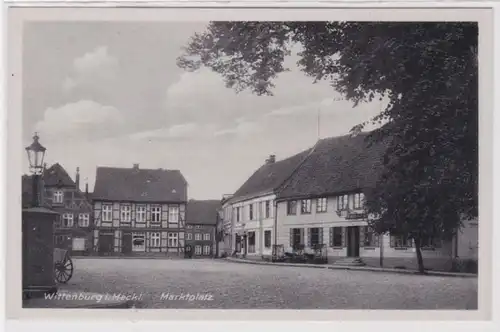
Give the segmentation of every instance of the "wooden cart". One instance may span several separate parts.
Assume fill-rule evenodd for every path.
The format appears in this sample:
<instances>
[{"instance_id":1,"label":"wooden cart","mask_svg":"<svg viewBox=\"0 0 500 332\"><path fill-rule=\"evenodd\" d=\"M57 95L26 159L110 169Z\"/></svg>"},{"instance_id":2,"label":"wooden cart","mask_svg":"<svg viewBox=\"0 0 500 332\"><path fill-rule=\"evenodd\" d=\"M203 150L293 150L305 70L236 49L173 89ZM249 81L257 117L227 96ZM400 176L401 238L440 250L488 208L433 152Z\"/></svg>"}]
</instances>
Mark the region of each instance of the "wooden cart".
<instances>
[{"instance_id":1,"label":"wooden cart","mask_svg":"<svg viewBox=\"0 0 500 332\"><path fill-rule=\"evenodd\" d=\"M54 260L55 278L56 282L61 283L66 283L72 278L74 268L73 263L68 250L58 248L54 248Z\"/></svg>"}]
</instances>

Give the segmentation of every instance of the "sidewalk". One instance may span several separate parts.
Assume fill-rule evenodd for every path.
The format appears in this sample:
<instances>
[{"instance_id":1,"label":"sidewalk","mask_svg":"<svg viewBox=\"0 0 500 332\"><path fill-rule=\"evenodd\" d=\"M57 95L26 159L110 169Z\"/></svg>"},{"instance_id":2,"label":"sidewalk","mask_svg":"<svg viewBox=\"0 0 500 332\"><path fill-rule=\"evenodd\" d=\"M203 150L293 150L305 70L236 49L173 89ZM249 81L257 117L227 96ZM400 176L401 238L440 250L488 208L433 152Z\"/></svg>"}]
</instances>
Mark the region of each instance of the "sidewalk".
<instances>
[{"instance_id":1,"label":"sidewalk","mask_svg":"<svg viewBox=\"0 0 500 332\"><path fill-rule=\"evenodd\" d=\"M112 298L112 296L107 296L104 294L84 292L72 292L63 290L58 292L51 298L50 295L39 297L31 298L23 300L22 308L41 308L64 309L116 309L120 308L123 309L135 307L136 302L132 300Z\"/></svg>"},{"instance_id":2,"label":"sidewalk","mask_svg":"<svg viewBox=\"0 0 500 332\"><path fill-rule=\"evenodd\" d=\"M378 272L393 273L406 274L421 275L417 270L411 270L387 268L382 268L363 266L346 266L330 264L316 264L294 263L270 262L265 261L248 259L227 257L225 260L236 263L248 264L280 266L291 267L314 268L334 270L346 270L365 271ZM477 278L477 274L465 273L442 272L436 271L427 271L424 275L433 276L452 277L473 278Z\"/></svg>"}]
</instances>

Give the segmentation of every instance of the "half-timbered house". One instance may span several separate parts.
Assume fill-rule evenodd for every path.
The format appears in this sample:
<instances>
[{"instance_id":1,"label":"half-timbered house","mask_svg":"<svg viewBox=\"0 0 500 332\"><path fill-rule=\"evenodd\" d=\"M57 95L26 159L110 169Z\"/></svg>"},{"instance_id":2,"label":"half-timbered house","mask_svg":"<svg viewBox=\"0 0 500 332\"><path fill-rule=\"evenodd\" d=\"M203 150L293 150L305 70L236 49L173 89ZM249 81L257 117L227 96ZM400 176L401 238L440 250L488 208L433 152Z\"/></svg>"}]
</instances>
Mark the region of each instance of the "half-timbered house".
<instances>
[{"instance_id":1,"label":"half-timbered house","mask_svg":"<svg viewBox=\"0 0 500 332\"><path fill-rule=\"evenodd\" d=\"M94 250L101 255L179 255L184 252L184 240L185 218L187 198L187 183L180 170L150 169L140 169L137 163L131 168L97 167L96 180L92 197L95 223L94 238Z\"/></svg>"}]
</instances>

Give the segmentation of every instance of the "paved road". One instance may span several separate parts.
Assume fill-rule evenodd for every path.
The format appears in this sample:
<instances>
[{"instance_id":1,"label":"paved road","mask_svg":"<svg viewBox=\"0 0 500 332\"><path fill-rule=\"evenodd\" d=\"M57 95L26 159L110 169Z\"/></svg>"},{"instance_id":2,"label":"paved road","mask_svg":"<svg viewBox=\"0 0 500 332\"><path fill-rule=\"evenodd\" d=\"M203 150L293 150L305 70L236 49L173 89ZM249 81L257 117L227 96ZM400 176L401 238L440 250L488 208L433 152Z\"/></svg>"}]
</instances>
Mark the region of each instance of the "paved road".
<instances>
[{"instance_id":1,"label":"paved road","mask_svg":"<svg viewBox=\"0 0 500 332\"><path fill-rule=\"evenodd\" d=\"M149 259L74 259L75 273L72 280L63 288L70 291L80 291L141 296L141 308L195 308L248 309L252 308L323 309L477 309L477 279L410 275L373 272L266 266L234 263L218 260L171 260Z\"/></svg>"}]
</instances>

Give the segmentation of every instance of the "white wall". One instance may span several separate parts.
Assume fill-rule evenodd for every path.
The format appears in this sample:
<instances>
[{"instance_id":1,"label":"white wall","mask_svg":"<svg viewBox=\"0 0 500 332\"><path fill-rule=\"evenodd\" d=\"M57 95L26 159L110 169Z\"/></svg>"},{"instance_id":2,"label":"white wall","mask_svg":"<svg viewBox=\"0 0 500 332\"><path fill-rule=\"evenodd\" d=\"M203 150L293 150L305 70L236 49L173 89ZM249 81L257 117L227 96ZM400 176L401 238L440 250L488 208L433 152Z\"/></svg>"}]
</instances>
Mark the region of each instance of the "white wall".
<instances>
[{"instance_id":1,"label":"white wall","mask_svg":"<svg viewBox=\"0 0 500 332\"><path fill-rule=\"evenodd\" d=\"M255 253L248 253L248 255L253 255L257 256L266 255L271 255L272 247L268 248L264 248L264 230L272 230L274 226L274 206L275 194L270 194L268 195L260 196L237 202L231 204L233 225L232 233L233 235L232 251L234 251L235 242L235 234L241 234L244 232L255 232ZM265 202L269 200L269 216L266 218L265 211ZM240 221L236 221L236 208L240 207ZM253 218L251 221L249 214L251 204L253 207ZM272 242L274 234L272 234L271 236Z\"/></svg>"}]
</instances>

